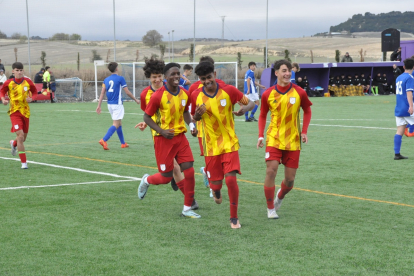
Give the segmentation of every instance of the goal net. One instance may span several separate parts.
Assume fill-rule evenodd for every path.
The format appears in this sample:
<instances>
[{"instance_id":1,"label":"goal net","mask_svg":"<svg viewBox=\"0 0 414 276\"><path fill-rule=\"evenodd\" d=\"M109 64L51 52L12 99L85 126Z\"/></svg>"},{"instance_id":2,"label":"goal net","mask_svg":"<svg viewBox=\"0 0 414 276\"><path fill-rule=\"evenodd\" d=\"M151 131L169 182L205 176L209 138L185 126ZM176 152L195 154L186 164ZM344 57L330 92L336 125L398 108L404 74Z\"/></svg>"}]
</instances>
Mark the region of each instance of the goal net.
<instances>
[{"instance_id":1,"label":"goal net","mask_svg":"<svg viewBox=\"0 0 414 276\"><path fill-rule=\"evenodd\" d=\"M132 63L119 63L120 74L125 78L129 89L135 97L139 97L142 90L150 84L150 81L145 77L143 69L145 62L134 62ZM237 86L237 62L215 62L216 77L221 80L230 85ZM98 83L102 83L103 80L101 76L98 81L98 76L107 75L108 70L105 65L108 63L99 62L101 63L95 61L95 78L96 100L99 98L98 90ZM186 64L190 65L195 69L199 62L176 62L182 66L180 70L183 74L183 68ZM187 77L192 83L196 82L198 78L193 69L193 73ZM122 95L123 100L130 100L123 90Z\"/></svg>"},{"instance_id":2,"label":"goal net","mask_svg":"<svg viewBox=\"0 0 414 276\"><path fill-rule=\"evenodd\" d=\"M74 78L56 79L56 86L55 97L59 99L63 99L71 100L75 98L77 100L82 100L83 102L83 84L82 79L75 77Z\"/></svg>"}]
</instances>

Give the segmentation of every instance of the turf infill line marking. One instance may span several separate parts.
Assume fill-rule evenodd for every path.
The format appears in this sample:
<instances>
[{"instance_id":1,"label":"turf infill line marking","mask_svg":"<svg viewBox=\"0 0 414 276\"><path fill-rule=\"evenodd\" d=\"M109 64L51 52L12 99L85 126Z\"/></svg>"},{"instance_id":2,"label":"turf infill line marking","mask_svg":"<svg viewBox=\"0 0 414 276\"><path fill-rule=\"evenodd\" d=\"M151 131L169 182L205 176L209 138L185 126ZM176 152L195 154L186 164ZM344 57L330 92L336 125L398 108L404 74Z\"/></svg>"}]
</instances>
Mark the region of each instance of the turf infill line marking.
<instances>
[{"instance_id":1,"label":"turf infill line marking","mask_svg":"<svg viewBox=\"0 0 414 276\"><path fill-rule=\"evenodd\" d=\"M32 164L34 164L46 166L58 168L72 170L76 171L89 173L94 174L104 175L119 178L125 178L138 181L138 180L142 180L139 178L127 176L123 176L115 174L107 173L103 172L93 171L76 168L63 166L45 163L38 162L32 161L27 161L27 163ZM0 157L0 159L9 160L19 161L20 163L20 159L16 158L12 158Z\"/></svg>"},{"instance_id":2,"label":"turf infill line marking","mask_svg":"<svg viewBox=\"0 0 414 276\"><path fill-rule=\"evenodd\" d=\"M40 188L57 187L66 186L85 185L96 184L107 183L111 183L126 182L137 181L135 180L129 179L131 180L124 180L108 181L104 181L88 182L76 183L56 184L49 185L29 186L24 186L12 187L0 188L0 190L8 190L25 189Z\"/></svg>"}]
</instances>

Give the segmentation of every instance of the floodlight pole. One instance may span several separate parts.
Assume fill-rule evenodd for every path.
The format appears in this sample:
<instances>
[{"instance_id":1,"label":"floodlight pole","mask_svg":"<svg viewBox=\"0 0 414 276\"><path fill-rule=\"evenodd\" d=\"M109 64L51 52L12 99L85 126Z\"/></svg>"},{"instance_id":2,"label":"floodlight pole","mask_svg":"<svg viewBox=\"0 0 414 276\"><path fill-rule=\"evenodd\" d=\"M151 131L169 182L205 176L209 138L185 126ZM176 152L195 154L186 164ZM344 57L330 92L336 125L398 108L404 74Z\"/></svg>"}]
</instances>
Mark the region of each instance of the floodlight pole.
<instances>
[{"instance_id":1,"label":"floodlight pole","mask_svg":"<svg viewBox=\"0 0 414 276\"><path fill-rule=\"evenodd\" d=\"M173 45L174 40L173 33L174 35L174 30L172 30L172 61L174 61L174 43Z\"/></svg>"},{"instance_id":2,"label":"floodlight pole","mask_svg":"<svg viewBox=\"0 0 414 276\"><path fill-rule=\"evenodd\" d=\"M31 74L31 70L30 53L30 38L29 27L29 23L28 6L28 0L26 0L26 6L27 22L27 26L28 42L28 56L29 72L29 77Z\"/></svg>"},{"instance_id":3,"label":"floodlight pole","mask_svg":"<svg viewBox=\"0 0 414 276\"><path fill-rule=\"evenodd\" d=\"M266 47L265 52L266 50L265 55L265 68L267 68L268 64L268 0L267 0L266 13Z\"/></svg>"},{"instance_id":4,"label":"floodlight pole","mask_svg":"<svg viewBox=\"0 0 414 276\"><path fill-rule=\"evenodd\" d=\"M193 62L195 62L195 34L196 30L195 32L196 20L196 0L194 0L194 28L193 43Z\"/></svg>"},{"instance_id":5,"label":"floodlight pole","mask_svg":"<svg viewBox=\"0 0 414 276\"><path fill-rule=\"evenodd\" d=\"M224 21L226 16L221 16L222 20L222 47L224 47Z\"/></svg>"},{"instance_id":6,"label":"floodlight pole","mask_svg":"<svg viewBox=\"0 0 414 276\"><path fill-rule=\"evenodd\" d=\"M171 55L170 54L171 50L170 45L171 41L170 36L170 32L168 32L168 50L169 62L171 62Z\"/></svg>"},{"instance_id":7,"label":"floodlight pole","mask_svg":"<svg viewBox=\"0 0 414 276\"><path fill-rule=\"evenodd\" d=\"M114 61L116 61L116 35L115 20L115 0L113 0L113 15L114 31Z\"/></svg>"}]
</instances>

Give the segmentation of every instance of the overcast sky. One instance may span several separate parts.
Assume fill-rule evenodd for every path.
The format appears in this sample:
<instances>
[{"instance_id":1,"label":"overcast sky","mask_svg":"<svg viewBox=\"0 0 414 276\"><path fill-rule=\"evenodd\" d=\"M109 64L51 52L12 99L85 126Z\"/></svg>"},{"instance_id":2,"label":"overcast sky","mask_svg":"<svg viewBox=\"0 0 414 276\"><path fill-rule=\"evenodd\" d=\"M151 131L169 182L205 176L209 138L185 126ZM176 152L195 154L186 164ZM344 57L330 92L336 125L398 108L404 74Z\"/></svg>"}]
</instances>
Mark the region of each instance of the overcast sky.
<instances>
[{"instance_id":1,"label":"overcast sky","mask_svg":"<svg viewBox=\"0 0 414 276\"><path fill-rule=\"evenodd\" d=\"M309 36L319 32L329 31L329 27L345 21L355 14L369 12L376 14L389 12L394 10L403 12L414 9L414 2L410 0L391 1L387 0L364 1L356 0L331 1L325 0L308 0L295 1L269 0L269 38L283 38ZM113 5L113 0L27 0L29 12L29 22L30 36L51 37L54 33L80 34L83 40L112 40L114 36ZM168 32L174 29L174 40L193 37L194 11L194 0L176 0L172 1L162 0L115 0L116 34L117 40L141 40L142 36L149 30L154 29L158 31L164 36L164 40L168 41ZM221 38L222 32L222 22L220 16L226 16L224 35L226 39L264 39L266 35L266 0L196 0L196 38ZM26 0L0 0L1 21L0 30L10 36L16 32L27 35L26 6Z\"/></svg>"}]
</instances>

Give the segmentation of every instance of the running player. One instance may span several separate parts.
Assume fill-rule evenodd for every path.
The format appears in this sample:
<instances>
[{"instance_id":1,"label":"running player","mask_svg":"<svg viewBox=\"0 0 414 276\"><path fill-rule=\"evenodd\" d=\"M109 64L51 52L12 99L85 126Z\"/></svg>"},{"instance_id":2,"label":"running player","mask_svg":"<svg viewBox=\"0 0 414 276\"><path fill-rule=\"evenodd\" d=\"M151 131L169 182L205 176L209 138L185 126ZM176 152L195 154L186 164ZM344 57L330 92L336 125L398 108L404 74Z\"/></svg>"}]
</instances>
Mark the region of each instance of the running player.
<instances>
[{"instance_id":1,"label":"running player","mask_svg":"<svg viewBox=\"0 0 414 276\"><path fill-rule=\"evenodd\" d=\"M201 217L191 209L194 199L194 189L195 183L193 163L194 161L190 146L184 133L187 132L184 122L188 123L192 135L196 137L197 131L188 111L189 102L189 94L186 90L179 86L180 72L180 65L176 63L168 63L164 69L164 75L167 83L153 94L145 110L144 118L144 122L156 132L154 139L154 145L157 164L159 173L150 176L147 174L144 175L138 188L138 198L143 199L147 192L149 186L169 183L173 177L174 159L176 160L184 174L184 205L182 215L186 217L197 218ZM151 117L156 116L156 121Z\"/></svg>"},{"instance_id":2,"label":"running player","mask_svg":"<svg viewBox=\"0 0 414 276\"><path fill-rule=\"evenodd\" d=\"M146 60L143 68L145 76L150 79L151 84L142 91L140 96L141 98L141 108L144 112L154 92L163 87L163 71L165 66L164 61L152 58ZM175 191L179 189L185 196L184 187L184 178L179 165L174 158L173 180L172 178L171 182L171 186ZM148 125L144 122L140 122L134 127L136 128L138 127L142 132ZM192 210L198 209L198 203L194 200L192 204ZM151 128L151 133L154 138L157 133ZM155 115L151 117L155 122L157 117Z\"/></svg>"},{"instance_id":3,"label":"running player","mask_svg":"<svg viewBox=\"0 0 414 276\"><path fill-rule=\"evenodd\" d=\"M114 62L108 63L108 69L112 74L104 80L102 87L101 93L96 111L99 115L101 112L101 107L102 101L106 93L108 101L108 109L111 115L113 121L113 125L109 128L106 134L99 142L103 147L104 150L109 150L107 142L116 130L118 136L121 143L121 148L125 148L130 147L124 140L122 129L122 120L124 116L124 108L122 98L121 89L123 88L126 94L138 104L141 102L136 99L127 87L124 77L118 75L118 63Z\"/></svg>"},{"instance_id":4,"label":"running player","mask_svg":"<svg viewBox=\"0 0 414 276\"><path fill-rule=\"evenodd\" d=\"M290 62L285 60L275 61L274 68L278 81L276 86L272 86L263 93L261 100L261 108L259 120L259 137L256 148L263 147L264 133L267 114L270 110L271 115L270 124L267 131L265 160L267 165L266 174L264 185L264 191L267 203L267 210L268 218L273 219L279 218L276 212L280 207L284 196L293 188L296 172L299 165L299 159L301 147L301 142L308 143L307 131L311 117L311 103L305 91L298 86L290 82L292 66ZM275 199L275 179L280 162L285 166L285 177L281 184L281 189L278 190ZM300 134L300 123L299 112L301 107L304 111L302 132Z\"/></svg>"},{"instance_id":5,"label":"running player","mask_svg":"<svg viewBox=\"0 0 414 276\"><path fill-rule=\"evenodd\" d=\"M10 105L8 113L10 117L12 125L11 132L16 132L16 139L10 141L12 155L15 156L18 149L22 169L28 169L24 143L28 135L29 125L30 109L28 104L31 100L32 95L37 93L37 90L33 82L28 78L24 76L23 64L19 62L12 63L12 70L14 78L6 80L1 89L0 93L0 97L4 105L7 105L10 99ZM9 100L5 99L6 94L8 94Z\"/></svg>"},{"instance_id":6,"label":"running player","mask_svg":"<svg viewBox=\"0 0 414 276\"><path fill-rule=\"evenodd\" d=\"M259 102L259 95L256 90L256 86L257 84L260 88L265 89L266 87L260 84L256 81L255 80L254 72L256 69L256 63L252 61L248 65L249 69L246 73L245 75L244 86L244 92L249 99L254 102L255 102L255 106L251 113L250 118L247 111L245 114L245 121L248 122L257 121L257 120L254 116L254 115L258 108Z\"/></svg>"},{"instance_id":7,"label":"running player","mask_svg":"<svg viewBox=\"0 0 414 276\"><path fill-rule=\"evenodd\" d=\"M203 151L202 134L201 123L196 121L198 133L198 138L200 150L200 156L203 156ZM190 86L189 90L190 94L194 91L202 87L203 87L202 81L198 80ZM205 167L201 167L200 170L203 176L204 183L207 188L209 188L209 183L207 175L205 169ZM209 56L202 56L199 61L199 63L205 62L209 62L214 65L214 60ZM216 79L216 82L220 84L220 85L224 85L225 84L222 80ZM213 197L212 189L210 189L210 197Z\"/></svg>"},{"instance_id":8,"label":"running player","mask_svg":"<svg viewBox=\"0 0 414 276\"><path fill-rule=\"evenodd\" d=\"M404 60L404 66L405 72L396 78L396 100L395 115L396 119L397 131L394 137L394 151L395 153L394 160L399 160L409 158L400 154L401 145L402 139L403 134L407 124L414 125L413 108L413 102L414 80L413 73L414 63L414 59L409 58L409 59Z\"/></svg>"},{"instance_id":9,"label":"running player","mask_svg":"<svg viewBox=\"0 0 414 276\"><path fill-rule=\"evenodd\" d=\"M236 173L241 174L238 151L239 147L239 142L235 132L233 114L237 116L241 116L247 111L253 109L254 103L247 98L243 93L233 86L224 84L225 85L218 84L215 79L216 75L214 69L214 65L209 62L201 62L196 66L195 71L204 87L195 90L191 95L191 99L192 113L194 120L198 121L203 134L202 138L207 175L210 183L210 187L213 191L214 200L219 205L222 201L221 191L223 177L227 185L230 202L230 222L231 228L236 229L241 227L237 215L239 190L237 182ZM233 108L236 103L240 103L241 107L239 111L233 113Z\"/></svg>"}]
</instances>

